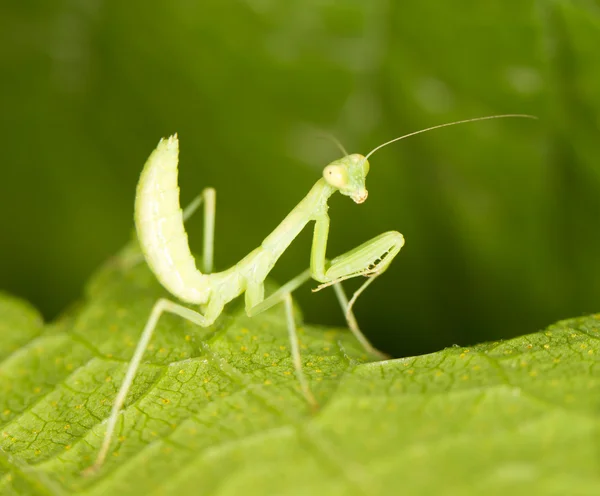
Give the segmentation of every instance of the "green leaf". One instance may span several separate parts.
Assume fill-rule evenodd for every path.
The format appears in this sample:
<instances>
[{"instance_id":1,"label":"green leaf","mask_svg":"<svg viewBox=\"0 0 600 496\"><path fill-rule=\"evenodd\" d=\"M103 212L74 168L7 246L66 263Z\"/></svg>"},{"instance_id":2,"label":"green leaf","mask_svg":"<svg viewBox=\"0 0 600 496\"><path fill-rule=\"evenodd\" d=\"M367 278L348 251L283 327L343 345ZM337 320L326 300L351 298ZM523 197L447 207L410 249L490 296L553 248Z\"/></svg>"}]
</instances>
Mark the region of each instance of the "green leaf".
<instances>
[{"instance_id":1,"label":"green leaf","mask_svg":"<svg viewBox=\"0 0 600 496\"><path fill-rule=\"evenodd\" d=\"M277 307L252 319L245 316L241 302L232 304L212 328L202 329L174 316L163 316L127 401L109 456L101 471L92 477L81 475L97 454L111 405L141 329L156 298L165 294L143 263L131 266L131 256L113 258L90 282L84 302L44 328L37 312L25 303L6 295L0 297L0 387L2 431L0 458L0 494L221 494L325 494L329 495L452 494L595 494L600 480L600 463L597 456L600 401L600 372L598 366L600 315L561 322L542 332L515 339L467 348L453 347L434 354L372 363L345 329L300 327L304 367L322 409L313 414L302 396L289 355L283 310Z\"/></svg>"}]
</instances>

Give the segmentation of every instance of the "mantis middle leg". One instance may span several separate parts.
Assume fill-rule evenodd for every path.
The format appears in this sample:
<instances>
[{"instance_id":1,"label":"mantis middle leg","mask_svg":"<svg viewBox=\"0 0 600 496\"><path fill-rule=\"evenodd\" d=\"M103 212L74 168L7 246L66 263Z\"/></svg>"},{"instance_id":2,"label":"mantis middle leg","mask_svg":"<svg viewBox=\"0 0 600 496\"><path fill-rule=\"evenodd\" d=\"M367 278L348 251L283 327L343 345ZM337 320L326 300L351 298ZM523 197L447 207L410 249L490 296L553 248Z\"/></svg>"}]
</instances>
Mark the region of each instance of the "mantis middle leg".
<instances>
[{"instance_id":1,"label":"mantis middle leg","mask_svg":"<svg viewBox=\"0 0 600 496\"><path fill-rule=\"evenodd\" d=\"M303 394L310 406L314 409L318 408L318 404L309 386L303 370L295 321L293 311L291 293L311 278L310 271L311 270L307 269L282 286L267 298L264 298L264 284L261 282L249 285L245 292L246 302L246 312L249 317L254 316L279 303L284 303L286 312L286 322L292 357L297 379L301 387Z\"/></svg>"}]
</instances>

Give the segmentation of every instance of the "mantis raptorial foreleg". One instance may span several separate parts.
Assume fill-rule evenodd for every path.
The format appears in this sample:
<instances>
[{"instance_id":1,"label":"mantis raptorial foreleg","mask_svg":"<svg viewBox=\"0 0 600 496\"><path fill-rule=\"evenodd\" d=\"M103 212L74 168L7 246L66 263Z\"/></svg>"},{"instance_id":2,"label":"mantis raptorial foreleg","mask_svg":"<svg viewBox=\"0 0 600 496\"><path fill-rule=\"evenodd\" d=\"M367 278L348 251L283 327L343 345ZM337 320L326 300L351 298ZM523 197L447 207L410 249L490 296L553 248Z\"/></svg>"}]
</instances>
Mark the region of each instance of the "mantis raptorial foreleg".
<instances>
[{"instance_id":1,"label":"mantis raptorial foreleg","mask_svg":"<svg viewBox=\"0 0 600 496\"><path fill-rule=\"evenodd\" d=\"M311 255L311 276L316 280L322 283L316 290L333 285L339 302L342 307L349 327L357 339L368 352L383 357L387 356L374 347L360 330L353 313L352 308L357 298L374 279L367 280L355 293L349 302L341 285L341 281L361 275L371 277L375 277L385 271L404 244L403 235L396 231L390 231L382 234L335 258L329 262L326 258L326 252L330 221L327 214L323 214L316 220Z\"/></svg>"}]
</instances>

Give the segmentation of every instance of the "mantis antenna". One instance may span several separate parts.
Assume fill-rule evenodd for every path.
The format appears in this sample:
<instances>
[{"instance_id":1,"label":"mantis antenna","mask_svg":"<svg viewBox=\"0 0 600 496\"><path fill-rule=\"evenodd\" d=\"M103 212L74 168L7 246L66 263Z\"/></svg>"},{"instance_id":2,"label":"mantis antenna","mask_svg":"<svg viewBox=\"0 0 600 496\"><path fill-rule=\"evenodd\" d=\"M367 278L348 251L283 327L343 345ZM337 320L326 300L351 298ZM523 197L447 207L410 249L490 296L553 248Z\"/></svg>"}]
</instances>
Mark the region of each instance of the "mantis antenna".
<instances>
[{"instance_id":1,"label":"mantis antenna","mask_svg":"<svg viewBox=\"0 0 600 496\"><path fill-rule=\"evenodd\" d=\"M324 133L319 135L320 138L325 139L331 142L342 152L344 156L348 156L349 154L346 149L338 139L332 134L328 133Z\"/></svg>"},{"instance_id":2,"label":"mantis antenna","mask_svg":"<svg viewBox=\"0 0 600 496\"><path fill-rule=\"evenodd\" d=\"M448 127L460 124L502 118L520 118L539 119L535 116L526 114L503 114L497 115L487 116L456 121L430 127L401 136L388 141L378 146L372 150L365 156L364 160L366 160L377 151L384 147L397 141L433 130L445 127Z\"/></svg>"}]
</instances>

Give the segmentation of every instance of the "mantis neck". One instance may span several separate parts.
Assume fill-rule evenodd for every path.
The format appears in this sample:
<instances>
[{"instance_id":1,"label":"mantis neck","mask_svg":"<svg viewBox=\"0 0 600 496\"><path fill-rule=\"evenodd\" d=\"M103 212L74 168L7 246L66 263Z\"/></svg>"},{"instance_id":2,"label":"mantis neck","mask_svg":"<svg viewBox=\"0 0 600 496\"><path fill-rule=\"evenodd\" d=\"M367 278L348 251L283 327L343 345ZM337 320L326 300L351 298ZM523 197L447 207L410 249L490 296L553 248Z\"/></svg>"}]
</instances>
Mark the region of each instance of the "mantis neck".
<instances>
[{"instance_id":1,"label":"mantis neck","mask_svg":"<svg viewBox=\"0 0 600 496\"><path fill-rule=\"evenodd\" d=\"M309 222L318 218L327 213L328 207L327 203L329 198L336 190L322 178L315 183L309 192L262 243L261 247L274 255L275 259L279 258L282 254L307 224Z\"/></svg>"}]
</instances>

